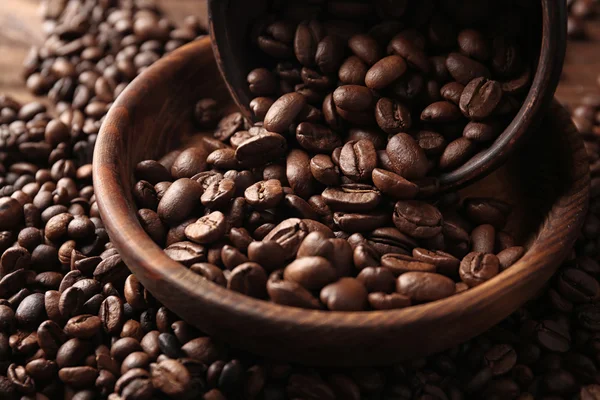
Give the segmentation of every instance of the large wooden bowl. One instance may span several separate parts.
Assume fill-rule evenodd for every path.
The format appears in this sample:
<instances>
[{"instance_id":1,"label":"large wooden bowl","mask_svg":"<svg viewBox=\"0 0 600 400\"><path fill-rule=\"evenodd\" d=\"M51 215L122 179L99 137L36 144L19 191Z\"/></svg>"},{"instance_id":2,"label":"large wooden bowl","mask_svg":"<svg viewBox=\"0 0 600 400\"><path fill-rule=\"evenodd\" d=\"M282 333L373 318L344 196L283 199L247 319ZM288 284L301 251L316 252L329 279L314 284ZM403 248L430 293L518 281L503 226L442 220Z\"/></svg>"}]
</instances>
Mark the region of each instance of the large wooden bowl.
<instances>
[{"instance_id":1,"label":"large wooden bowl","mask_svg":"<svg viewBox=\"0 0 600 400\"><path fill-rule=\"evenodd\" d=\"M206 332L235 346L270 357L314 365L362 365L383 364L440 351L480 333L503 319L536 293L546 282L569 252L579 232L588 206L589 178L585 150L565 110L555 103L534 138L502 168L466 191L472 195L498 197L514 205L515 210L507 228L520 239L527 242L529 250L517 264L490 281L464 293L441 301L394 311L344 312L311 311L283 306L247 297L212 284L167 257L139 225L131 193L134 166L141 160L158 157L193 134L191 112L196 99L212 96L224 102L230 102L213 57L208 39L203 39L182 47L141 74L116 101L103 124L95 149L93 173L97 199L102 217L113 242L132 271L152 294L181 317Z\"/></svg>"},{"instance_id":2,"label":"large wooden bowl","mask_svg":"<svg viewBox=\"0 0 600 400\"><path fill-rule=\"evenodd\" d=\"M542 117L551 103L560 78L566 49L566 2L562 0L538 0L541 4L541 19L526 20L530 31L530 44L524 44L530 52L540 55L532 60L532 68L535 72L530 90L521 108L511 123L490 147L455 170L443 173L439 177L440 182L439 191L444 192L461 188L485 176L503 164ZM253 117L249 104L253 97L248 88L246 77L250 70L262 65L257 58L258 51L251 45L249 37L254 22L268 14L271 0L208 0L210 34L218 65L233 99L248 119Z\"/></svg>"}]
</instances>

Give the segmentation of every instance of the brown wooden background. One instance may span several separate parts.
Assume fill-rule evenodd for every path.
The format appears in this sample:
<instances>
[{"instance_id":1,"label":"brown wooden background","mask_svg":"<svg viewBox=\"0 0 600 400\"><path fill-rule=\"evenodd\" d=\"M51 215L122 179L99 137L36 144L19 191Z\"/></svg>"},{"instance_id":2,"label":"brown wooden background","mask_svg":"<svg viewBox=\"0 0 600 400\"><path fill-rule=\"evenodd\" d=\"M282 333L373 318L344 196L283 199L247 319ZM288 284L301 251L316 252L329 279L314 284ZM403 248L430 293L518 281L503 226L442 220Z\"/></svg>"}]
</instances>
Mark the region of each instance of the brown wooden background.
<instances>
[{"instance_id":1,"label":"brown wooden background","mask_svg":"<svg viewBox=\"0 0 600 400\"><path fill-rule=\"evenodd\" d=\"M40 43L43 38L41 20L39 13L39 0L0 0L0 92L10 94L23 101L34 98L25 90L21 75L21 63L31 45L36 43ZM589 40L579 42L570 42L562 83L557 93L558 99L567 104L575 104L583 94L599 90L595 83L600 70L600 21L588 23ZM187 15L196 15L206 21L206 0L157 0L168 16L175 22L179 22Z\"/></svg>"}]
</instances>

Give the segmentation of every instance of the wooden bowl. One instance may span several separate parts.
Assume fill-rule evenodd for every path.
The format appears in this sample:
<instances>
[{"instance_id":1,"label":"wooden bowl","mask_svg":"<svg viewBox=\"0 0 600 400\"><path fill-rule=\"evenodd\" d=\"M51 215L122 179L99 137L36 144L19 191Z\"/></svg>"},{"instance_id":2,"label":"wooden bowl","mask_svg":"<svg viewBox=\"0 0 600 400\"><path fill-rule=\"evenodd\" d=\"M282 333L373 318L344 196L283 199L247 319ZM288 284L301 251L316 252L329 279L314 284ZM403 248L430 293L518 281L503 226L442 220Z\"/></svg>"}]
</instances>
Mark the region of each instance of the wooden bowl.
<instances>
[{"instance_id":1,"label":"wooden bowl","mask_svg":"<svg viewBox=\"0 0 600 400\"><path fill-rule=\"evenodd\" d=\"M211 96L225 102L230 100L215 63L208 39L202 39L183 47L155 64L133 81L111 108L99 134L94 156L94 185L101 214L112 241L132 271L153 295L182 318L206 332L235 346L269 357L313 365L347 366L383 364L437 352L479 334L504 318L539 291L569 252L579 232L588 206L589 190L589 169L583 145L566 111L555 102L531 143L522 148L505 166L465 191L476 196L494 196L513 204L515 209L507 229L520 240L528 243L528 251L517 264L488 282L461 294L436 302L393 311L347 312L313 311L288 307L244 296L207 281L167 257L142 229L136 217L136 207L131 194L134 166L141 160L155 158L189 138L193 132L191 111L198 98Z\"/></svg>"},{"instance_id":2,"label":"wooden bowl","mask_svg":"<svg viewBox=\"0 0 600 400\"><path fill-rule=\"evenodd\" d=\"M541 24L541 43L533 43L531 51L540 52L535 73L530 90L516 117L492 145L455 170L440 175L440 193L458 189L483 177L502 165L532 129L539 122L551 103L560 78L566 50L566 3L562 0L540 0L542 13ZM209 25L213 46L218 65L233 99L248 120L253 118L249 105L254 96L249 91L246 79L248 72L255 67L261 66L256 56L258 54L249 43L249 36L253 22L268 13L270 0L227 0L209 0ZM529 22L535 26L534 20Z\"/></svg>"}]
</instances>

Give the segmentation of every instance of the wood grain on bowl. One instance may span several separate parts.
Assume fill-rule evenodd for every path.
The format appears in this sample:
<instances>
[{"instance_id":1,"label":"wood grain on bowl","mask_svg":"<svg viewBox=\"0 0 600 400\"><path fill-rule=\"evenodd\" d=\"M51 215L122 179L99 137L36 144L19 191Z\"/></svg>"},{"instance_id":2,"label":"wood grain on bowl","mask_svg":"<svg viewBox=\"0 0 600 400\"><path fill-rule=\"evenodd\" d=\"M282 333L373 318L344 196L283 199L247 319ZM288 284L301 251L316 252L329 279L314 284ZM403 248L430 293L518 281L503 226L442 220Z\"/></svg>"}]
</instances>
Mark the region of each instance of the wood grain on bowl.
<instances>
[{"instance_id":1,"label":"wood grain on bowl","mask_svg":"<svg viewBox=\"0 0 600 400\"><path fill-rule=\"evenodd\" d=\"M566 48L566 1L541 0L542 20L541 43L534 43L529 51L535 51L539 45L539 57L536 63L537 67L530 90L516 117L492 145L455 170L441 174L439 191L444 192L461 188L487 175L505 163L509 156L515 151L535 125L539 122L552 101L561 74ZM258 52L249 40L253 25L258 20L268 14L270 1L264 0L249 1L245 0L209 0L208 4L210 33L213 40L213 47L220 71L235 102L249 120L253 117L249 104L253 97L248 88L246 77L251 69L261 66L257 56Z\"/></svg>"},{"instance_id":2,"label":"wood grain on bowl","mask_svg":"<svg viewBox=\"0 0 600 400\"><path fill-rule=\"evenodd\" d=\"M224 104L231 101L219 74L208 39L202 39L185 46L158 62L138 77L115 102L102 127L94 154L94 182L100 211L112 241L130 268L149 291L166 306L190 323L211 335L239 347L268 357L314 365L347 366L385 364L433 353L457 344L484 331L509 315L543 286L569 252L580 230L588 206L589 192L589 172L583 145L566 111L554 102L541 127L504 167L465 191L469 195L494 195L515 205L515 219L509 222L512 232L529 243L526 255L511 268L489 281L464 293L444 300L394 311L350 312L311 311L283 306L247 297L210 283L167 257L142 229L137 220L135 204L130 193L134 167L141 160L156 157L178 144L182 138L193 133L191 111L195 102L202 97L214 97Z\"/></svg>"}]
</instances>

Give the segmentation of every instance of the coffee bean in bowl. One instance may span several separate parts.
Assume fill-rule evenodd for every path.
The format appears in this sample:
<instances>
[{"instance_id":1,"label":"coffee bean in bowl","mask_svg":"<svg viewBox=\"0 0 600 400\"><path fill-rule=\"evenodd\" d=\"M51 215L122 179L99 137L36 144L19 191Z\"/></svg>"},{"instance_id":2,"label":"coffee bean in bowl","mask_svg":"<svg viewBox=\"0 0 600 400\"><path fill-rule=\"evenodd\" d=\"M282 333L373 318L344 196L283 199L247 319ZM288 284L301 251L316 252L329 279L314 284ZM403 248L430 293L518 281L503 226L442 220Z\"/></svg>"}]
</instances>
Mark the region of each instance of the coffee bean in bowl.
<instances>
[{"instance_id":1,"label":"coffee bean in bowl","mask_svg":"<svg viewBox=\"0 0 600 400\"><path fill-rule=\"evenodd\" d=\"M353 129L367 130L381 141L389 153L411 153L410 157L400 154L401 159L391 160L394 172L434 193L455 190L491 172L505 161L521 137L525 137L546 110L558 83L566 44L566 4L544 0L498 2L494 1L319 1L298 0L279 3L263 1L226 3L215 0L209 2L213 46L223 76L235 101L247 118L263 123L266 129L284 135L303 135L308 129L322 136L345 138ZM284 118L274 119L280 108L289 106ZM309 152L314 150L310 143L298 140L300 146ZM433 179L439 182L439 187L427 185ZM332 153L322 147L319 152ZM395 137L403 133L402 141Z\"/></svg>"},{"instance_id":2,"label":"coffee bean in bowl","mask_svg":"<svg viewBox=\"0 0 600 400\"><path fill-rule=\"evenodd\" d=\"M525 147L524 152L490 178L457 194L419 198L423 188L393 172L384 144L367 130L354 130L325 155L303 148L295 134L271 132L264 125L247 123L241 115L223 110L223 120L213 119L217 127L192 137L200 128L193 116L197 102L227 107L226 91L210 56L209 42L200 40L181 49L145 73L129 87L107 117L96 148L95 175L98 204L113 243L143 286L166 306L207 333L242 348L273 357L320 365L368 365L406 359L445 348L497 323L540 289L565 255L579 228L587 197L586 172L576 160L581 150L563 111L556 105L546 124L537 132L545 138L531 142L539 146L554 144L543 151ZM195 165L181 176L173 177L174 166L187 165ZM439 324L450 327L444 336L431 336ZM320 131L307 130L300 135L307 142ZM191 197L179 196L184 186ZM151 100L178 98L177 102ZM556 126L567 127L558 133Z\"/></svg>"}]
</instances>

